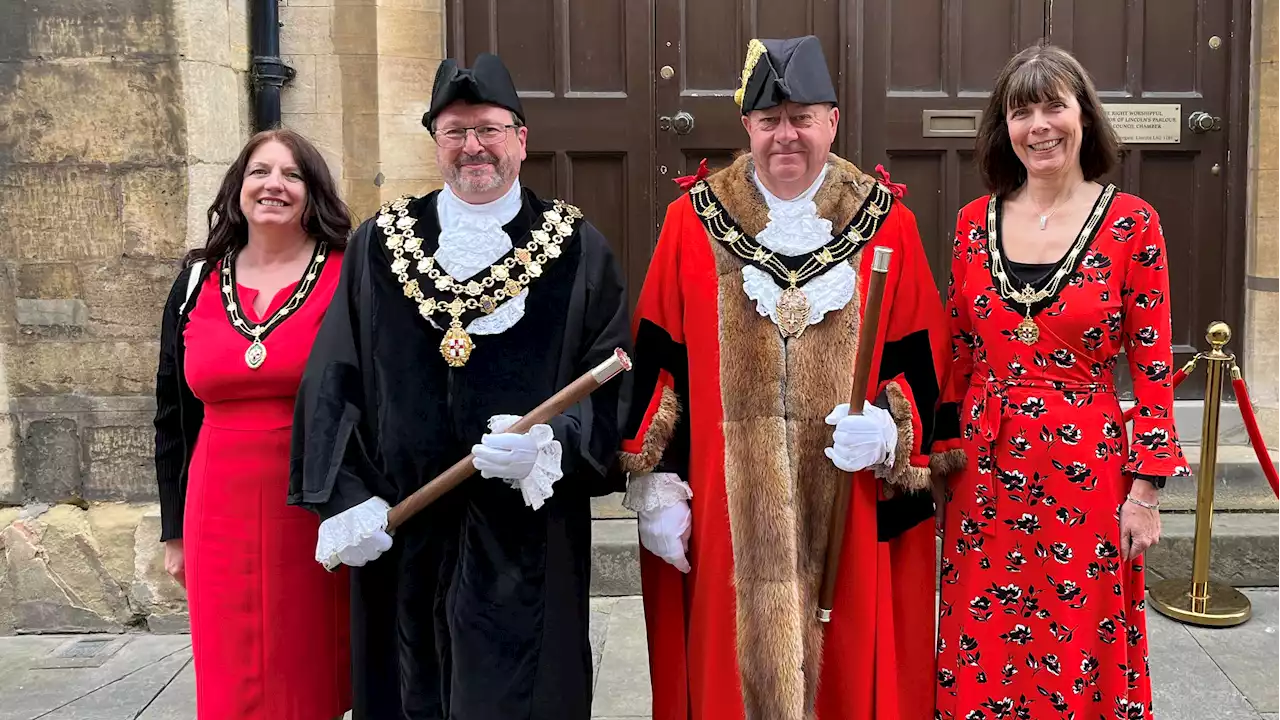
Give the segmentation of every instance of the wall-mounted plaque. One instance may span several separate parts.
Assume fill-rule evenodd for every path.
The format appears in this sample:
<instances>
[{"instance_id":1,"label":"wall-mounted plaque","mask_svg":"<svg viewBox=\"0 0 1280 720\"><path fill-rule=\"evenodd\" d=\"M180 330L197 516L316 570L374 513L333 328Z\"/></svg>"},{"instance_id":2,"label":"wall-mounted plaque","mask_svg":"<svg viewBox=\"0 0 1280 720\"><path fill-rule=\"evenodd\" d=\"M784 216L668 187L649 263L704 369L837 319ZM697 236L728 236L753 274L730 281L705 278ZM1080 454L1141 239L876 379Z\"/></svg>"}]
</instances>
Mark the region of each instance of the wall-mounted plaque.
<instances>
[{"instance_id":1,"label":"wall-mounted plaque","mask_svg":"<svg viewBox=\"0 0 1280 720\"><path fill-rule=\"evenodd\" d=\"M1138 104L1104 103L1103 108L1122 143L1129 144L1145 143L1172 144L1179 143L1182 129L1181 105L1177 104Z\"/></svg>"}]
</instances>

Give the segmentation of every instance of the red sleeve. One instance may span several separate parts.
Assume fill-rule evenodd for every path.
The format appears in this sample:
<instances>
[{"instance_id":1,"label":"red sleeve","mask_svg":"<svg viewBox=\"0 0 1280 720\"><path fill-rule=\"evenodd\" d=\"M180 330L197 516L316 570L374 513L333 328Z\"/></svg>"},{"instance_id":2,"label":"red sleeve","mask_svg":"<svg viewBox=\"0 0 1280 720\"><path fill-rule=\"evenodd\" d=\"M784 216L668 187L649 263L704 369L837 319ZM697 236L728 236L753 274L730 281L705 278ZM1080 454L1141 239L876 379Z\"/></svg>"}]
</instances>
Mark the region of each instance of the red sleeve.
<instances>
[{"instance_id":1,"label":"red sleeve","mask_svg":"<svg viewBox=\"0 0 1280 720\"><path fill-rule=\"evenodd\" d=\"M680 248L683 224L681 214L686 211L692 212L691 202L686 194L669 207L634 314L633 327L635 341L631 404L625 424L620 462L624 471L640 474L652 472L663 462L664 469L684 476L685 459L665 456L680 421L682 397L687 390L688 366L683 323L683 300L680 279Z\"/></svg>"},{"instance_id":2,"label":"red sleeve","mask_svg":"<svg viewBox=\"0 0 1280 720\"><path fill-rule=\"evenodd\" d=\"M1168 296L1169 287L1166 246L1158 215L1146 203L1140 203L1135 212L1137 222L1145 225L1131 246L1122 291L1123 315L1123 340L1131 373L1137 411L1133 421L1133 437L1125 469L1126 473L1165 477L1190 475L1190 470L1180 446L1173 420L1171 317Z\"/></svg>"},{"instance_id":3,"label":"red sleeve","mask_svg":"<svg viewBox=\"0 0 1280 720\"><path fill-rule=\"evenodd\" d=\"M886 481L907 490L922 490L929 485L930 450L937 425L937 413L942 381L946 370L949 346L946 320L940 298L924 252L914 215L899 201L893 211L898 221L884 229L892 234L885 239L895 249L890 276L895 279L886 289L881 322L883 327L877 391L886 394L890 412L898 426L898 445L892 471ZM868 262L872 253L864 251L864 262Z\"/></svg>"}]
</instances>

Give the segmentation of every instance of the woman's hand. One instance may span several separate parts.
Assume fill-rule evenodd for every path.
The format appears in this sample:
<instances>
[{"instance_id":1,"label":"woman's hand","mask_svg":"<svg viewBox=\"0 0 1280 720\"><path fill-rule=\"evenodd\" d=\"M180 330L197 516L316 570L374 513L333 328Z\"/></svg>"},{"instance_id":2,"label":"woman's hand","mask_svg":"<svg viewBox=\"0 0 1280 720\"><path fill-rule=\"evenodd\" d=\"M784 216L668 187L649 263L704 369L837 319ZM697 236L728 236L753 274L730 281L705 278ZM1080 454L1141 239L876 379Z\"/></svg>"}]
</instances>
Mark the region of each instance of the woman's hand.
<instances>
[{"instance_id":1,"label":"woman's hand","mask_svg":"<svg viewBox=\"0 0 1280 720\"><path fill-rule=\"evenodd\" d=\"M185 589L186 585L185 570L185 563L183 543L181 539L165 541L164 567L167 573Z\"/></svg>"},{"instance_id":2,"label":"woman's hand","mask_svg":"<svg viewBox=\"0 0 1280 720\"><path fill-rule=\"evenodd\" d=\"M1142 556L1145 551L1159 542L1161 531L1161 523L1158 509L1154 509L1143 507L1126 499L1122 505L1120 513L1120 554L1126 560L1134 560ZM1146 479L1135 479L1129 494L1133 498L1152 505L1158 505L1158 490Z\"/></svg>"}]
</instances>

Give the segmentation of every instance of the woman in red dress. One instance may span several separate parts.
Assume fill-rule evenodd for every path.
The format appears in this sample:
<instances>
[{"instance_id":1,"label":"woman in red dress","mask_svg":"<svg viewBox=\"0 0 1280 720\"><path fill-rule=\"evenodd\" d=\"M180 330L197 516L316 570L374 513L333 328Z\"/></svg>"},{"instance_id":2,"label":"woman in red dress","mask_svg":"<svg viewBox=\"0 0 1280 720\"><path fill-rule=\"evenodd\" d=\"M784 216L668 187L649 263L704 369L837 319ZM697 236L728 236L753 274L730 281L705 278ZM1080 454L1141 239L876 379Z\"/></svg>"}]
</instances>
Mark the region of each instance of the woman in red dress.
<instances>
[{"instance_id":1,"label":"woman in red dress","mask_svg":"<svg viewBox=\"0 0 1280 720\"><path fill-rule=\"evenodd\" d=\"M959 404L953 447L963 447L968 464L947 479L939 636L937 703L938 719L1135 720L1152 717L1146 634L1142 553L1159 538L1158 489L1165 477L1189 474L1174 429L1167 257L1158 215L1144 200L1095 181L1115 166L1118 144L1084 68L1065 51L1047 46L1028 49L1013 58L998 79L985 113L976 149L979 168L992 194L969 203L958 215L949 298L955 359L946 399ZM1139 411L1129 442L1116 392L1116 371L1124 350Z\"/></svg>"},{"instance_id":2,"label":"woman in red dress","mask_svg":"<svg viewBox=\"0 0 1280 720\"><path fill-rule=\"evenodd\" d=\"M157 384L156 455L166 568L187 588L196 679L197 712L202 719L324 720L341 716L349 706L348 580L344 572L329 574L313 560L319 520L313 514L286 504L290 439L295 396L306 359L338 281L343 247L352 222L321 156L309 142L289 130L271 130L253 137L230 168L209 213L210 229L205 249L192 252L172 288L164 313Z\"/></svg>"}]
</instances>

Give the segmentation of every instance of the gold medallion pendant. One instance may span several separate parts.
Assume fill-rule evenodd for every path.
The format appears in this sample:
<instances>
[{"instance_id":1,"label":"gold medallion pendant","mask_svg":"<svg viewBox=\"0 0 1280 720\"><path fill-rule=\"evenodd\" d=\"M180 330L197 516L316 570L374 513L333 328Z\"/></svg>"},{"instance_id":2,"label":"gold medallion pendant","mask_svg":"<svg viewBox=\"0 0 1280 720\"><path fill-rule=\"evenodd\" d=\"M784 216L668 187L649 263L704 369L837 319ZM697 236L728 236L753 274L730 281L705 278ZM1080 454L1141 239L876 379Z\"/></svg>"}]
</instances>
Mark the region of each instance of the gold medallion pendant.
<instances>
[{"instance_id":1,"label":"gold medallion pendant","mask_svg":"<svg viewBox=\"0 0 1280 720\"><path fill-rule=\"evenodd\" d=\"M255 338L253 342L246 351L244 355L244 359L246 364L250 369L255 370L261 367L267 356L267 351L260 339Z\"/></svg>"},{"instance_id":2,"label":"gold medallion pendant","mask_svg":"<svg viewBox=\"0 0 1280 720\"><path fill-rule=\"evenodd\" d=\"M1014 330L1014 334L1017 339L1028 346L1034 345L1039 341L1040 331L1037 325L1028 313L1022 320Z\"/></svg>"},{"instance_id":3,"label":"gold medallion pendant","mask_svg":"<svg viewBox=\"0 0 1280 720\"><path fill-rule=\"evenodd\" d=\"M469 335L462 326L459 320L455 318L441 341L440 348L443 358L450 367L462 367L467 363L474 347L474 344Z\"/></svg>"},{"instance_id":4,"label":"gold medallion pendant","mask_svg":"<svg viewBox=\"0 0 1280 720\"><path fill-rule=\"evenodd\" d=\"M798 338L807 327L811 307L807 296L802 289L792 285L783 291L777 302L776 310L778 319L778 324L784 337L788 338L793 337Z\"/></svg>"}]
</instances>

